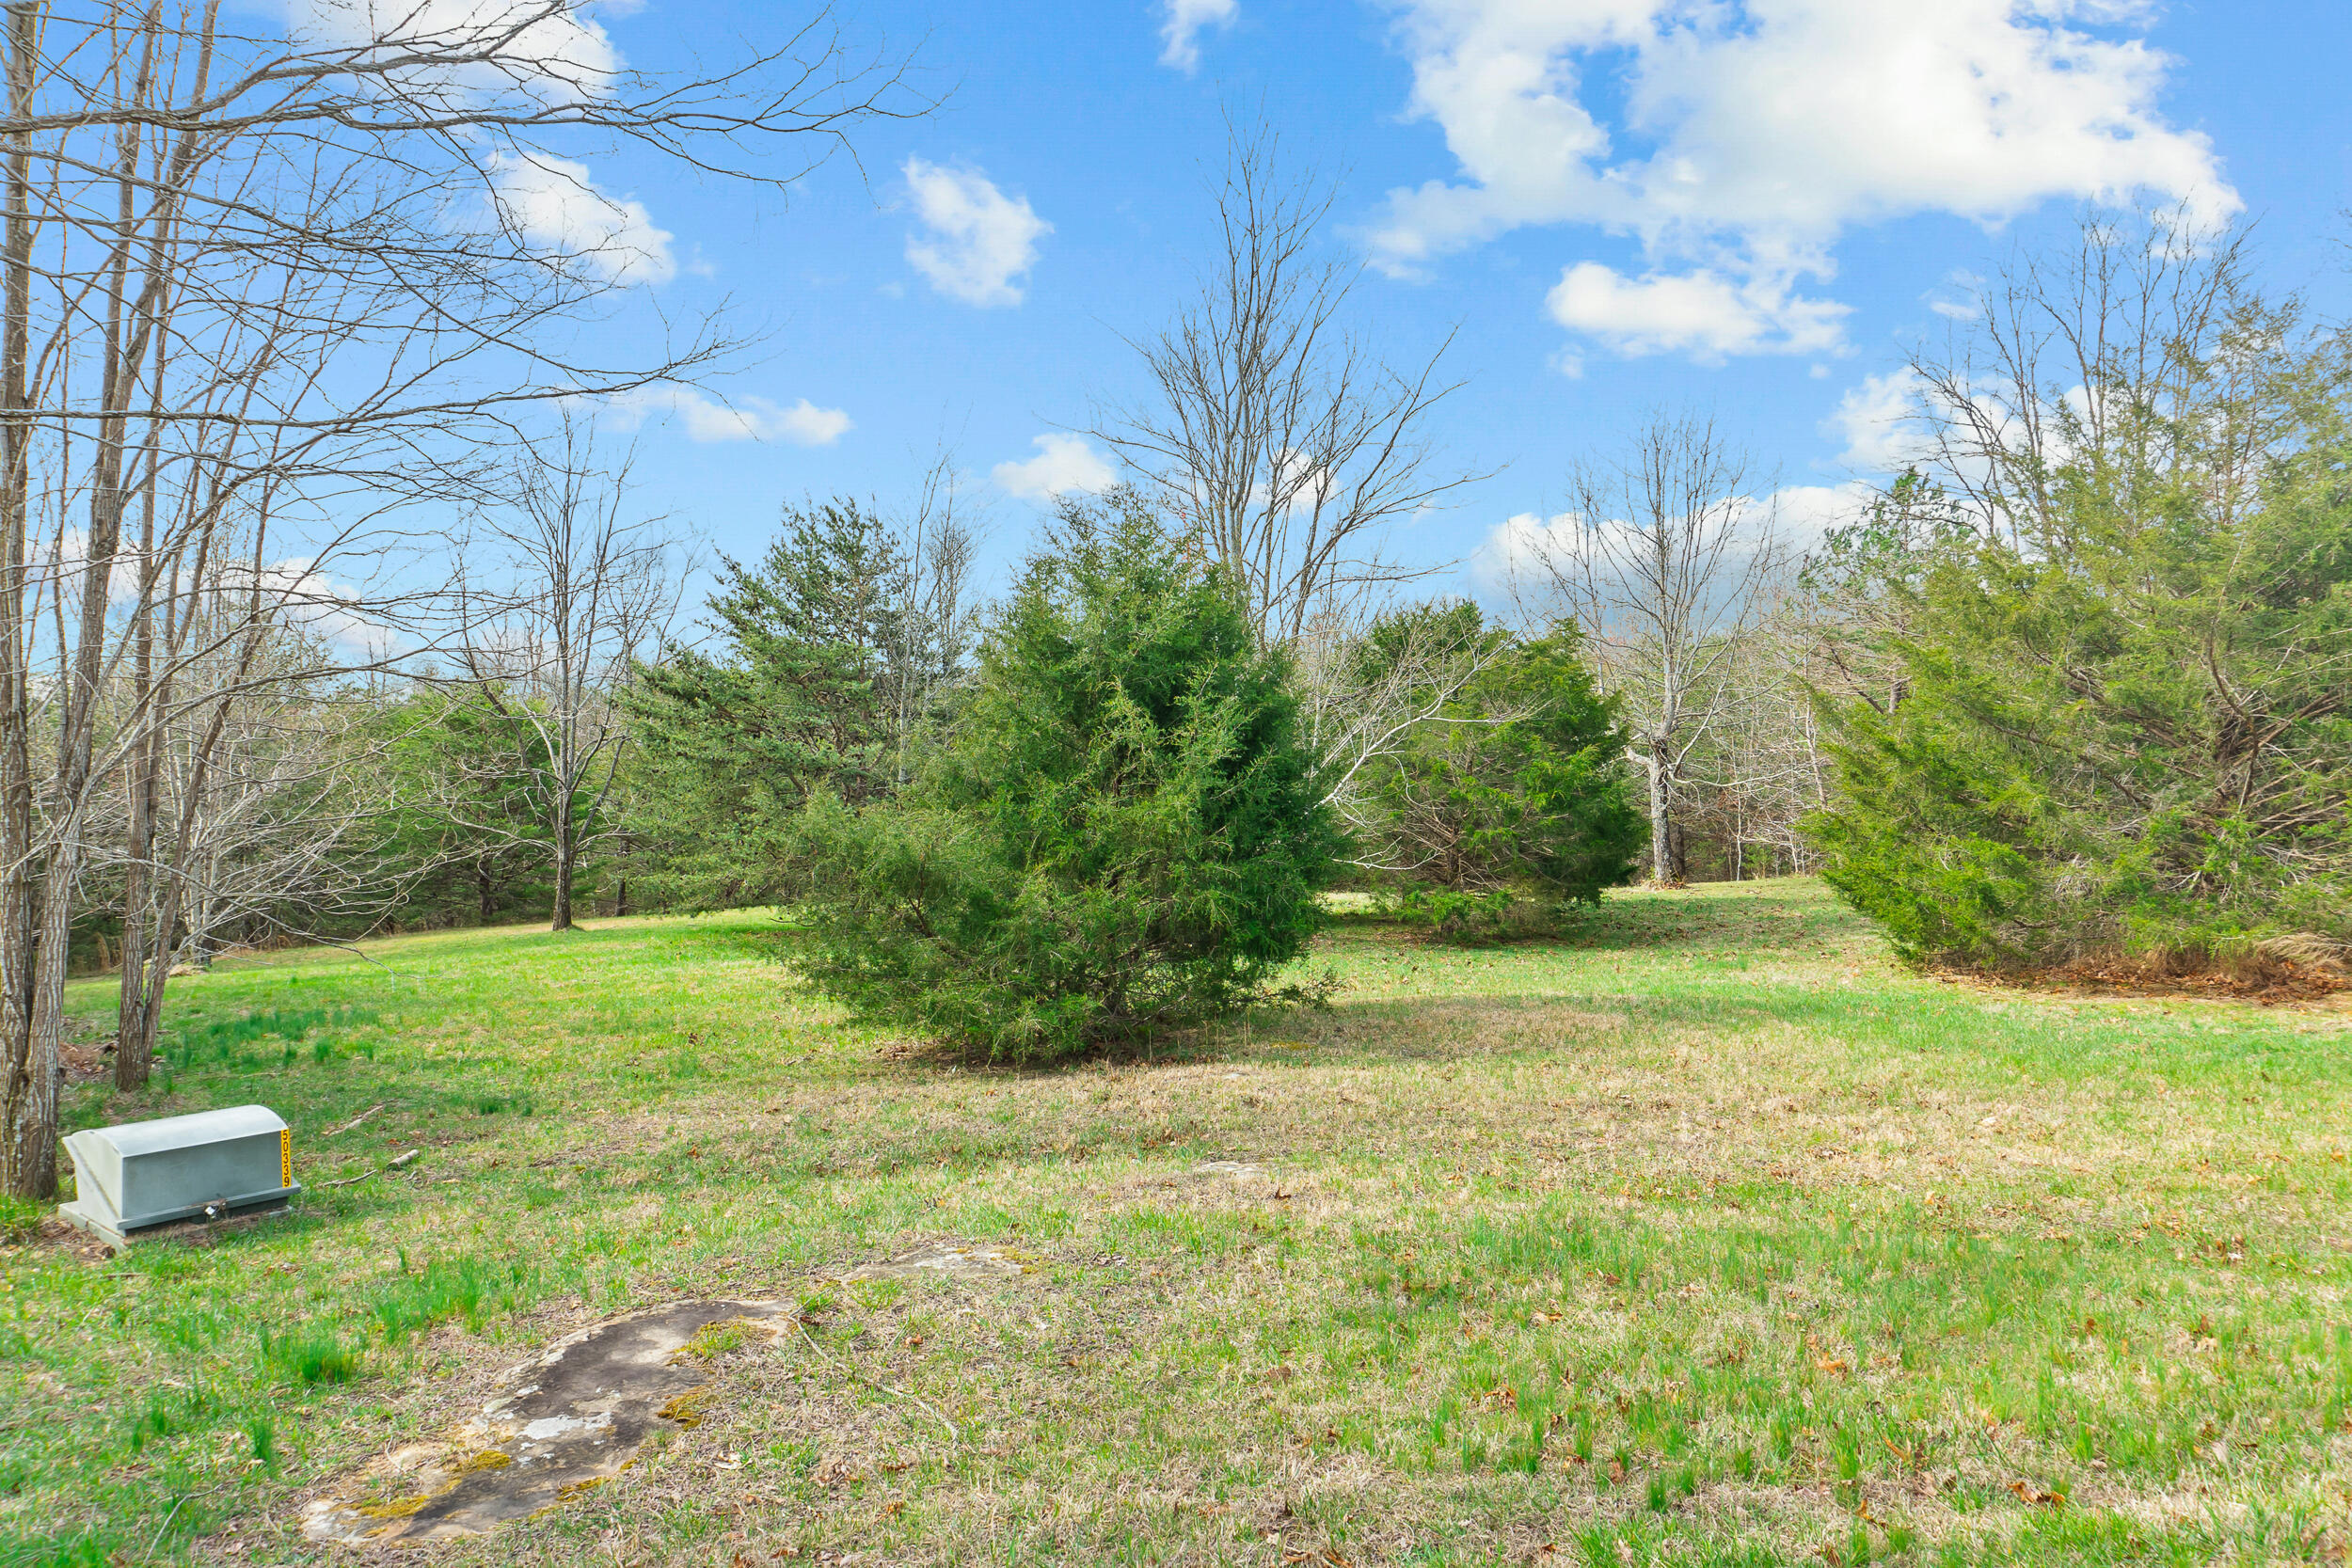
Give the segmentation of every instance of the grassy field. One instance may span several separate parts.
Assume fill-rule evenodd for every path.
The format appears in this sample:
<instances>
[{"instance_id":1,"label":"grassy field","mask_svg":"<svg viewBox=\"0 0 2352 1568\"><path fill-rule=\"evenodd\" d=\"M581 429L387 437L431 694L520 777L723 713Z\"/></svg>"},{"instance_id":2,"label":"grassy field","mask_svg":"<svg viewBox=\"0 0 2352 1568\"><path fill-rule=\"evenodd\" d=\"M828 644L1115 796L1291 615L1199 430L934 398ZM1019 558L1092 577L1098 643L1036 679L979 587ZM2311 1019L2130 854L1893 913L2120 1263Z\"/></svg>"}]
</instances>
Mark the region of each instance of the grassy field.
<instances>
[{"instance_id":1,"label":"grassy field","mask_svg":"<svg viewBox=\"0 0 2352 1568\"><path fill-rule=\"evenodd\" d=\"M1274 1016L1138 1058L1049 1073L966 1069L853 1026L795 987L763 915L614 922L564 937L496 929L271 958L173 984L167 1083L132 1103L80 1090L76 1126L261 1100L289 1117L307 1196L296 1218L102 1260L34 1241L0 1260L0 1562L324 1561L292 1520L326 1480L480 1403L492 1371L600 1314L696 1292L803 1299L810 1330L727 1354L706 1414L611 1484L492 1539L437 1550L445 1563L1577 1563L2336 1561L2352 1541L2352 1013L2219 1002L2083 1000L1996 992L1906 974L1812 882L1616 895L1582 941L1463 954L1355 920L1321 943L1346 986L1330 1013ZM836 1282L844 1272L940 1241L995 1244L1027 1262L1018 1277ZM95 983L76 994L97 1034L112 994Z\"/></svg>"}]
</instances>

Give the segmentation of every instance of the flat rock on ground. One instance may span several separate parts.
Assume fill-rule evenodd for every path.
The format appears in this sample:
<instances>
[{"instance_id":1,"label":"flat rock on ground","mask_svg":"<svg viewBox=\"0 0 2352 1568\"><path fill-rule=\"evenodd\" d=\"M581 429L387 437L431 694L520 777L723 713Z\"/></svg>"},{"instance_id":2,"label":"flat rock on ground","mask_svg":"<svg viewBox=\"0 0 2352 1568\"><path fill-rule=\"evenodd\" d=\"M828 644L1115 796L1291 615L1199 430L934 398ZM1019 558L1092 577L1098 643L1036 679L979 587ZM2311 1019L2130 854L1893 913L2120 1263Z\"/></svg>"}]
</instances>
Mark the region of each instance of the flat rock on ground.
<instances>
[{"instance_id":1,"label":"flat rock on ground","mask_svg":"<svg viewBox=\"0 0 2352 1568\"><path fill-rule=\"evenodd\" d=\"M303 1531L312 1541L353 1545L444 1541L484 1533L580 1496L619 1474L658 1427L694 1425L711 1380L715 1336L733 1326L771 1338L788 1326L794 1307L772 1301L721 1299L675 1302L596 1323L559 1339L538 1357L501 1375L502 1392L440 1442L410 1445L381 1457L304 1508Z\"/></svg>"}]
</instances>

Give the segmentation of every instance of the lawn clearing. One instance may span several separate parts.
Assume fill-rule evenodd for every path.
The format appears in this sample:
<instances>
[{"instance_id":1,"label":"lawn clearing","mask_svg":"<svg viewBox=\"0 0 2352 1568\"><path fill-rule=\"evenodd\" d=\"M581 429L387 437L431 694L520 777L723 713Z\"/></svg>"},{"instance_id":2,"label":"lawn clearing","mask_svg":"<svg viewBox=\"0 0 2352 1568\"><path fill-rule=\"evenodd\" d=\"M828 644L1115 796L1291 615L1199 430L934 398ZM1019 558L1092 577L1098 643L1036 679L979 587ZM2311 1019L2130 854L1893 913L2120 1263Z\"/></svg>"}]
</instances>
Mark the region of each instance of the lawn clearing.
<instances>
[{"instance_id":1,"label":"lawn clearing","mask_svg":"<svg viewBox=\"0 0 2352 1568\"><path fill-rule=\"evenodd\" d=\"M801 1303L804 1330L711 1344L712 1396L618 1477L494 1537L437 1549L441 1563L1090 1562L1373 1563L2334 1560L2352 1538L2352 1173L2345 1164L2352 1012L2189 1000L2084 1000L1983 990L1909 975L1809 880L1613 895L1582 942L1459 953L1354 918L1320 944L1348 984L1330 1013L1273 1015L1141 1058L1043 1073L964 1069L842 1022L780 969L767 915L611 922L562 937L502 928L274 957L174 983L158 1088L133 1101L81 1089L72 1126L262 1101L288 1117L306 1196L295 1218L90 1262L49 1243L10 1248L0 1279L0 1562L328 1561L297 1529L301 1503L389 1448L440 1435L549 1339L611 1313L691 1294ZM85 1036L101 1030L112 990L80 987ZM988 1266L914 1268L958 1246Z\"/></svg>"}]
</instances>

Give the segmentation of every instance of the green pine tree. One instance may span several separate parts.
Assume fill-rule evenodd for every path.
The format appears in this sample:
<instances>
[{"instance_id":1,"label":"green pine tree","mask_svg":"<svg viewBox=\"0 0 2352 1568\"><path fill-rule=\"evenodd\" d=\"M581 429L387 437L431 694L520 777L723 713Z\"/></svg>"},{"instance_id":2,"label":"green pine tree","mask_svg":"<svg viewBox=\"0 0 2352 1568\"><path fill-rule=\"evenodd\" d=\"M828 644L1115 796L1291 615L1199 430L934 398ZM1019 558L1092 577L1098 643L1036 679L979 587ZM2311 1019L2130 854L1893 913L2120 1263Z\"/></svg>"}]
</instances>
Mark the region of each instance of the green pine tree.
<instances>
[{"instance_id":1,"label":"green pine tree","mask_svg":"<svg viewBox=\"0 0 2352 1568\"><path fill-rule=\"evenodd\" d=\"M643 853L660 866L646 891L656 899L705 908L770 903L787 898L795 885L791 823L814 792L824 790L855 806L886 792L899 761L898 714L884 689L907 643L907 559L885 523L853 500L837 500L787 512L780 535L754 565L726 559L705 621L710 647L670 646L660 662L641 669L628 695L640 771L634 783Z\"/></svg>"},{"instance_id":2,"label":"green pine tree","mask_svg":"<svg viewBox=\"0 0 2352 1568\"><path fill-rule=\"evenodd\" d=\"M1367 664L1392 664L1411 646L1451 648L1477 671L1394 751L1374 763L1361 782L1371 852L1399 907L1450 940L1486 937L1549 927L1568 905L1597 903L1603 890L1629 880L1646 842L1646 824L1629 793L1623 734L1613 705L1596 689L1572 623L1530 639L1485 624L1477 606L1464 602L1422 607L1386 618L1373 628L1357 656ZM1417 709L1436 701L1435 690L1409 705Z\"/></svg>"},{"instance_id":3,"label":"green pine tree","mask_svg":"<svg viewBox=\"0 0 2352 1568\"><path fill-rule=\"evenodd\" d=\"M1872 691L1822 705L1832 733L1836 798L1809 824L1828 880L1913 958L2023 967L2116 955L2186 966L2283 950L2352 953L2352 343L2340 334L2305 332L2293 308L2268 305L2241 287L2231 250L2206 247L2141 301L2159 327L2090 367L2087 388L2046 397L2030 445L1984 451L1964 481L1981 512L1972 529L1956 500L1912 483L1904 504L1940 518L1930 530L1867 540L1836 567L1867 606L1866 648L1880 668ZM2142 268L2152 251L2136 239L2122 253Z\"/></svg>"},{"instance_id":4,"label":"green pine tree","mask_svg":"<svg viewBox=\"0 0 2352 1568\"><path fill-rule=\"evenodd\" d=\"M1102 505L1066 508L1047 552L1031 562L983 641L977 684L945 748L897 799L859 803L831 790L813 802L801 826L813 863L800 962L814 984L866 1016L1011 1059L1057 1056L1198 1022L1254 999L1303 993L1279 982L1325 919L1317 896L1331 876L1342 840L1303 740L1282 656L1257 652L1248 620L1230 584L1130 494Z\"/></svg>"}]
</instances>

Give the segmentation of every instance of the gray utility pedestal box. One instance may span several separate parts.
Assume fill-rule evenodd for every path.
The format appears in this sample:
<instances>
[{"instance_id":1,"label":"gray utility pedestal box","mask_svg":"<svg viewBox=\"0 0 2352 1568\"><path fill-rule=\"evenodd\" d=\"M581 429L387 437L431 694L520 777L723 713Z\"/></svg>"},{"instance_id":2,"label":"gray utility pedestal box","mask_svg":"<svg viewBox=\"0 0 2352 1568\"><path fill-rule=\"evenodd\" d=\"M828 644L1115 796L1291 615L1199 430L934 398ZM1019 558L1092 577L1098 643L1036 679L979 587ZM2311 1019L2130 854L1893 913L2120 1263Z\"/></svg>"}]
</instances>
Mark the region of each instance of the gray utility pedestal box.
<instances>
[{"instance_id":1,"label":"gray utility pedestal box","mask_svg":"<svg viewBox=\"0 0 2352 1568\"><path fill-rule=\"evenodd\" d=\"M75 1167L77 1197L58 1210L59 1216L115 1243L124 1244L135 1231L182 1220L220 1218L228 1213L283 1204L302 1189L292 1180L291 1132L278 1115L259 1104L79 1132L63 1140Z\"/></svg>"}]
</instances>

